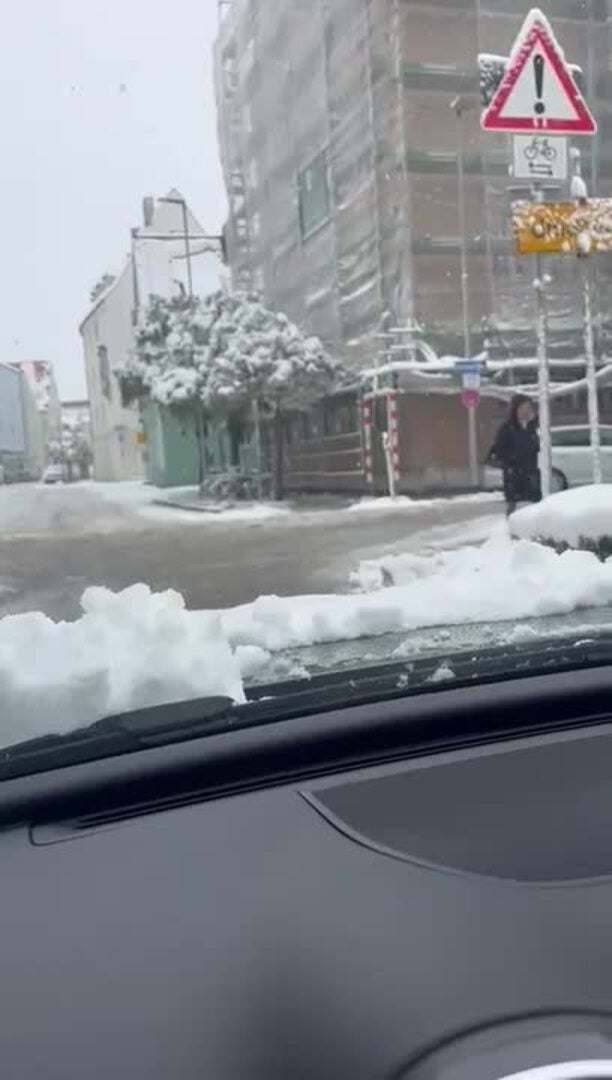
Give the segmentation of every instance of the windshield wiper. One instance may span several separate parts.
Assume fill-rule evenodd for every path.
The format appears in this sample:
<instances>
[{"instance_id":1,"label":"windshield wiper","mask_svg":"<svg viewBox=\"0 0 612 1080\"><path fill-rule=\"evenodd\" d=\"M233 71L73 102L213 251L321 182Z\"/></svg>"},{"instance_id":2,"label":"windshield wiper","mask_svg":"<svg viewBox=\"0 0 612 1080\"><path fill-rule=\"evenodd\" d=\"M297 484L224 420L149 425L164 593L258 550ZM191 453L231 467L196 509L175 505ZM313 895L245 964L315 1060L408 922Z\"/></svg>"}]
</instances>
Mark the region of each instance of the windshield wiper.
<instances>
[{"instance_id":1,"label":"windshield wiper","mask_svg":"<svg viewBox=\"0 0 612 1080\"><path fill-rule=\"evenodd\" d=\"M310 678L255 686L248 689L246 704L237 704L227 697L211 697L149 707L106 718L62 735L52 734L17 743L0 751L0 780L240 729L294 719L329 710L451 688L476 682L484 683L545 673L606 665L612 663L612 633L598 631L586 638L544 638L526 643L498 645L485 649L466 649L456 652L431 654L354 669L323 673Z\"/></svg>"},{"instance_id":2,"label":"windshield wiper","mask_svg":"<svg viewBox=\"0 0 612 1080\"><path fill-rule=\"evenodd\" d=\"M27 773L60 767L85 761L143 749L171 741L181 741L203 735L210 725L211 733L227 727L236 706L232 699L222 696L212 697L140 709L101 719L85 727L72 730L64 734L50 734L19 742L0 750L0 779Z\"/></svg>"}]
</instances>

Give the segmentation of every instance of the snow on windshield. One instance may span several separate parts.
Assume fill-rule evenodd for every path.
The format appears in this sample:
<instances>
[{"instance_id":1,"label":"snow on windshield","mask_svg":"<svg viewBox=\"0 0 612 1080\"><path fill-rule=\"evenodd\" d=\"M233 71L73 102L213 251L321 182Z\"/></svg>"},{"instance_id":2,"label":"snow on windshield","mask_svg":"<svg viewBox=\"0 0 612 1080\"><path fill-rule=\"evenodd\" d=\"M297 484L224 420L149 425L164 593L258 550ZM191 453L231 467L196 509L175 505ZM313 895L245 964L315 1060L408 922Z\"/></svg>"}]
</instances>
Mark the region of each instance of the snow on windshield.
<instances>
[{"instance_id":1,"label":"snow on windshield","mask_svg":"<svg viewBox=\"0 0 612 1080\"><path fill-rule=\"evenodd\" d=\"M486 544L426 555L406 555L362 563L353 576L352 586L365 591L345 595L263 596L253 602L218 612L187 611L181 596L172 591L155 594L143 583L116 594L105 588L88 588L82 599L83 615L74 622L55 622L38 612L9 616L0 621L0 688L3 704L0 726L0 743L4 745L42 733L66 731L110 714L149 705L209 695L224 695L239 703L244 700L244 679L254 679L265 670L273 654L300 647L401 633L443 625L502 622L554 615L612 604L612 561L602 562L590 552L570 551L559 554L544 545L523 540L516 542L498 530Z\"/></svg>"}]
</instances>

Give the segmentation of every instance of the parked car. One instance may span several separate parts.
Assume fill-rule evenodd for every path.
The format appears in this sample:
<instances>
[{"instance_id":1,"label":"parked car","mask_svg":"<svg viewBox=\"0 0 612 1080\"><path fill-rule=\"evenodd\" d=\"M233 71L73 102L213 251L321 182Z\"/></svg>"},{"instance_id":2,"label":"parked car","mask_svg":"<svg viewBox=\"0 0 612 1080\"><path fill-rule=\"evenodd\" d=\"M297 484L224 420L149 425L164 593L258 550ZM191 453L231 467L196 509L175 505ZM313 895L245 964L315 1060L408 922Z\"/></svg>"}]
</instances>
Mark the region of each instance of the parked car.
<instances>
[{"instance_id":1,"label":"parked car","mask_svg":"<svg viewBox=\"0 0 612 1080\"><path fill-rule=\"evenodd\" d=\"M551 429L552 457L552 488L553 492L591 483L593 479L589 424L579 425L556 426ZM612 425L600 425L600 434L603 480L612 483ZM502 477L501 470L487 465L484 471L484 485L487 490L497 490L502 488Z\"/></svg>"},{"instance_id":2,"label":"parked car","mask_svg":"<svg viewBox=\"0 0 612 1080\"><path fill-rule=\"evenodd\" d=\"M54 484L63 482L64 478L64 473L63 466L60 464L51 463L44 470L42 478L44 484Z\"/></svg>"},{"instance_id":3,"label":"parked car","mask_svg":"<svg viewBox=\"0 0 612 1080\"><path fill-rule=\"evenodd\" d=\"M553 475L553 490L563 490L567 488L592 483L593 477L589 425L556 426L551 430ZM600 425L600 437L603 480L612 483L612 425Z\"/></svg>"}]
</instances>

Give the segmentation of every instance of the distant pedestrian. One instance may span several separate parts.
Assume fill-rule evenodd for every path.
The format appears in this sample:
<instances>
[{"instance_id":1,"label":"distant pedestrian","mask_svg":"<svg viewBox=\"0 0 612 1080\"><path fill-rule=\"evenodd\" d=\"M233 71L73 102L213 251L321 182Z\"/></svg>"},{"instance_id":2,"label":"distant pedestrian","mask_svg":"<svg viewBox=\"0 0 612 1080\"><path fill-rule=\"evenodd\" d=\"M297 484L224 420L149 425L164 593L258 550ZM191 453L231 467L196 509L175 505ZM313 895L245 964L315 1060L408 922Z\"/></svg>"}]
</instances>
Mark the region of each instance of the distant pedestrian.
<instances>
[{"instance_id":1,"label":"distant pedestrian","mask_svg":"<svg viewBox=\"0 0 612 1080\"><path fill-rule=\"evenodd\" d=\"M537 424L537 412L533 402L527 395L516 395L511 402L508 419L501 425L487 459L488 464L501 468L503 475L503 485L507 517L515 511L520 502L538 502L541 498L541 491L539 469L539 440Z\"/></svg>"}]
</instances>

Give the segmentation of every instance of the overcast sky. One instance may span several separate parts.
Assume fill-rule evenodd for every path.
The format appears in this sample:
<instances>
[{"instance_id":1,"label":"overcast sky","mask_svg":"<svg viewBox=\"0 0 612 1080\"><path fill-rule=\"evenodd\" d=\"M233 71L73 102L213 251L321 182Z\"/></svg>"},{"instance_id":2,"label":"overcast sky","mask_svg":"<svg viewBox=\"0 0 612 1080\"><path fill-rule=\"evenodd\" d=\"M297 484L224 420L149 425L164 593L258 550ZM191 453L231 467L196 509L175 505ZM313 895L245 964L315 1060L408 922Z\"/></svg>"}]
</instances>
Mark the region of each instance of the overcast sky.
<instances>
[{"instance_id":1,"label":"overcast sky","mask_svg":"<svg viewBox=\"0 0 612 1080\"><path fill-rule=\"evenodd\" d=\"M54 365L63 398L84 395L85 383L78 324L87 311L89 291L104 272L118 271L129 248L129 227L140 223L142 196L180 188L206 230L218 231L226 209L218 158L211 52L217 24L217 0L18 0L14 3L0 3L0 107L2 239L0 254L0 359L49 359Z\"/></svg>"}]
</instances>

